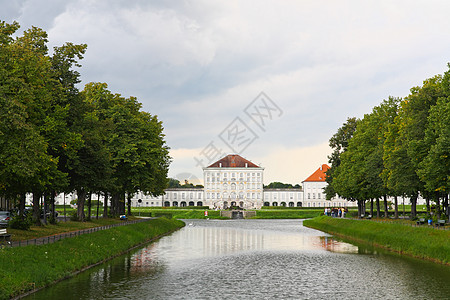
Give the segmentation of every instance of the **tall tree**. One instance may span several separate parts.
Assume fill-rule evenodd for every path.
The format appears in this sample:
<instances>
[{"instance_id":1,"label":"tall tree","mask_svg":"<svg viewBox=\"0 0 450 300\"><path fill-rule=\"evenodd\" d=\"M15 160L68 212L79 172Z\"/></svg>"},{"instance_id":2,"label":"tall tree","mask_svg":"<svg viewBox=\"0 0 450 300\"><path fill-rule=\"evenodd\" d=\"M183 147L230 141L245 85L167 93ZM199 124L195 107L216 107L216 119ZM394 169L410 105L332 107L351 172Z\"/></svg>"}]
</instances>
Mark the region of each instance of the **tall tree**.
<instances>
[{"instance_id":1,"label":"tall tree","mask_svg":"<svg viewBox=\"0 0 450 300\"><path fill-rule=\"evenodd\" d=\"M341 162L341 154L346 151L349 141L352 137L356 129L356 125L359 120L353 117L354 118L348 118L347 120L329 140L329 145L333 150L332 154L328 157L330 165L330 169L326 173L326 181L328 184L325 189L326 197L329 200L336 196L336 193L333 182L335 177L335 173Z\"/></svg>"}]
</instances>

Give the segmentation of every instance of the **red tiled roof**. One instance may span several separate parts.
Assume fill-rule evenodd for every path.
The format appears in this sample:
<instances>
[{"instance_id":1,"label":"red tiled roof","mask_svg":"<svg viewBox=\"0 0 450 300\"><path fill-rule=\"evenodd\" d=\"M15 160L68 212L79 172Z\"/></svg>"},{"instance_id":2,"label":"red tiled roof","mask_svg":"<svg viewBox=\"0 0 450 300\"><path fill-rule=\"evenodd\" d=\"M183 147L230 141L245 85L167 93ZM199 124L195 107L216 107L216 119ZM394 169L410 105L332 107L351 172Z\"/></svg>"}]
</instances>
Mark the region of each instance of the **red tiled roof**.
<instances>
[{"instance_id":1,"label":"red tiled roof","mask_svg":"<svg viewBox=\"0 0 450 300\"><path fill-rule=\"evenodd\" d=\"M244 167L253 168L260 168L257 165L247 160L236 154L232 154L234 155L228 155L207 167L219 168L217 167L232 168L246 168Z\"/></svg>"},{"instance_id":2,"label":"red tiled roof","mask_svg":"<svg viewBox=\"0 0 450 300\"><path fill-rule=\"evenodd\" d=\"M330 167L326 164L321 164L323 165L319 168L311 175L306 179L305 178L304 182L324 182L325 180L326 175L325 173Z\"/></svg>"}]
</instances>

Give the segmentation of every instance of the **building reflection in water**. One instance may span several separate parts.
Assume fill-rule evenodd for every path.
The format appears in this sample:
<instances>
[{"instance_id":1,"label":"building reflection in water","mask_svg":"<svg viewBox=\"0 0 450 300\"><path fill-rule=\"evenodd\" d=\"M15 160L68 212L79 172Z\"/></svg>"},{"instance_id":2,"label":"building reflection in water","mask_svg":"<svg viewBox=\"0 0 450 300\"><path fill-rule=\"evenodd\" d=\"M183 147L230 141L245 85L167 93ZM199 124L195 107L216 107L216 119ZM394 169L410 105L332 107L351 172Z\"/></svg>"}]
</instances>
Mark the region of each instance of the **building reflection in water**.
<instances>
[{"instance_id":1,"label":"building reflection in water","mask_svg":"<svg viewBox=\"0 0 450 300\"><path fill-rule=\"evenodd\" d=\"M320 242L319 245L325 250L337 253L359 253L359 249L357 246L340 241L336 240L334 237L330 236L320 236L319 238Z\"/></svg>"}]
</instances>

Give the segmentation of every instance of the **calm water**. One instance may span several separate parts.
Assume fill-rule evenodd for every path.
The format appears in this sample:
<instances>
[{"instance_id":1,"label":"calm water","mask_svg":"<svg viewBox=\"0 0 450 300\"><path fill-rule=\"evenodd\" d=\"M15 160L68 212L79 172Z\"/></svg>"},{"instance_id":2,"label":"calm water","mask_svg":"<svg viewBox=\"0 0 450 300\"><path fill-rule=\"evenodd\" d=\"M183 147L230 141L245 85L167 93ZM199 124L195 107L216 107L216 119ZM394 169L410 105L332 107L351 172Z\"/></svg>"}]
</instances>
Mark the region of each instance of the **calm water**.
<instances>
[{"instance_id":1,"label":"calm water","mask_svg":"<svg viewBox=\"0 0 450 300\"><path fill-rule=\"evenodd\" d=\"M226 221L186 220L187 226L181 230L141 249L32 295L29 299L235 299L450 299L450 268L409 258L404 258L394 254L377 252L339 241L324 233L303 227L300 220L232 220Z\"/></svg>"}]
</instances>

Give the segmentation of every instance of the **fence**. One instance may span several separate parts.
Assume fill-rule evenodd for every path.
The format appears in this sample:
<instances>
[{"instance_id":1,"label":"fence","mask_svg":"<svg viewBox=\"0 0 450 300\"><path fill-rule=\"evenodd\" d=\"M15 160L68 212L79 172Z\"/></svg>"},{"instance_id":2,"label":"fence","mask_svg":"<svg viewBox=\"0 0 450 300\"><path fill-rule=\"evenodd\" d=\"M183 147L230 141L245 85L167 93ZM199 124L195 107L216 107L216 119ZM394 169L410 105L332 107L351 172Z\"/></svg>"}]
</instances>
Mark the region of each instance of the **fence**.
<instances>
[{"instance_id":1,"label":"fence","mask_svg":"<svg viewBox=\"0 0 450 300\"><path fill-rule=\"evenodd\" d=\"M21 247L31 245L40 245L52 243L66 238L70 238L103 230L106 230L115 227L129 225L147 221L151 219L140 219L142 220L126 221L120 223L108 225L81 230L50 236L20 241L9 242L7 246L14 247Z\"/></svg>"}]
</instances>

